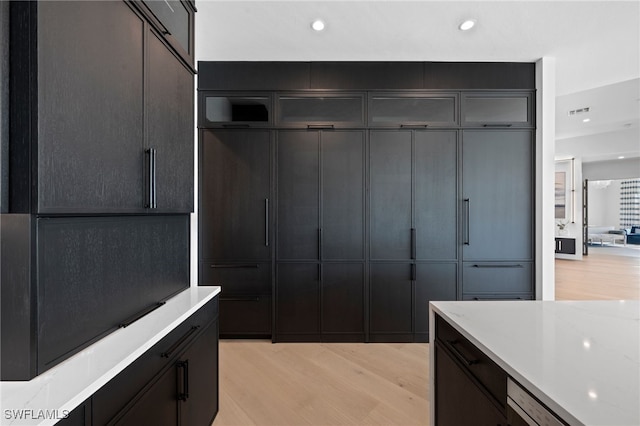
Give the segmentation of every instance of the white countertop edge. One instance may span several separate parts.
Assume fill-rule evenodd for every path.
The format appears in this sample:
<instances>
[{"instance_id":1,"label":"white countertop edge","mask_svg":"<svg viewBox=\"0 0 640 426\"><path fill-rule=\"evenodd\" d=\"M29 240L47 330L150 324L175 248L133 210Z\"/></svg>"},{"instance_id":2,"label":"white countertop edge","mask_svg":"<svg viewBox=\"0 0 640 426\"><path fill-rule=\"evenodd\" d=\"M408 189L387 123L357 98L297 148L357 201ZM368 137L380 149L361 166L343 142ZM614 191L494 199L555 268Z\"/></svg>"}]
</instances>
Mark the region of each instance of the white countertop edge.
<instances>
[{"instance_id":1,"label":"white countertop edge","mask_svg":"<svg viewBox=\"0 0 640 426\"><path fill-rule=\"evenodd\" d=\"M450 316L438 306L438 302L430 302L433 311L442 317L459 332L476 346L500 367L511 377L540 401L559 416L566 422L573 425L580 425L584 424L576 418L553 399L535 385L482 343L473 335L459 325L454 318Z\"/></svg>"},{"instance_id":2,"label":"white countertop edge","mask_svg":"<svg viewBox=\"0 0 640 426\"><path fill-rule=\"evenodd\" d=\"M61 419L35 419L31 421L5 418L5 410L56 410L60 413L72 411L133 362L222 291L219 286L196 286L188 288L166 301L164 305L140 319L130 326L113 332L54 367L29 381L0 381L0 393L2 425L52 425Z\"/></svg>"}]
</instances>

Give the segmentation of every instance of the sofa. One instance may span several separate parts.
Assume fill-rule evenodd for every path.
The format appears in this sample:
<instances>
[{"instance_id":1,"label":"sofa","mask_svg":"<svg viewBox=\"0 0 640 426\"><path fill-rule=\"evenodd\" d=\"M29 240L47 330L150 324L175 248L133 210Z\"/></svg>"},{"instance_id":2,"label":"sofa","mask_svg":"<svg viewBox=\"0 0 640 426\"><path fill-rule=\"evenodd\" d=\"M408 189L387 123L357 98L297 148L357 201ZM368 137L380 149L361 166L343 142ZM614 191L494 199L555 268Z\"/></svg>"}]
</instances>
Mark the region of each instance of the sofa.
<instances>
[{"instance_id":1,"label":"sofa","mask_svg":"<svg viewBox=\"0 0 640 426\"><path fill-rule=\"evenodd\" d=\"M601 245L608 243L615 244L616 242L621 243L627 245L627 232L624 230L617 230L612 226L588 226L588 244L597 244Z\"/></svg>"},{"instance_id":2,"label":"sofa","mask_svg":"<svg viewBox=\"0 0 640 426\"><path fill-rule=\"evenodd\" d=\"M632 226L631 228L625 229L626 235L626 243L629 244L640 245L640 225L638 226Z\"/></svg>"}]
</instances>

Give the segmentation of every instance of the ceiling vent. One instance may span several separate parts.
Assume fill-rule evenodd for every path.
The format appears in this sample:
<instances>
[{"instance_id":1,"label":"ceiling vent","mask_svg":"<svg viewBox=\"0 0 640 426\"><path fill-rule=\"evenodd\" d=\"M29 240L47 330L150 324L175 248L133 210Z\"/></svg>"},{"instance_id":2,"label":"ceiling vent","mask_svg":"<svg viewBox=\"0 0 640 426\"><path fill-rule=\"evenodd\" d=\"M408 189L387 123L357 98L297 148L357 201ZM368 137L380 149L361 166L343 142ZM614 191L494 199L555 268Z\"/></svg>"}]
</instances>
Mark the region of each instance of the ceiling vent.
<instances>
[{"instance_id":1,"label":"ceiling vent","mask_svg":"<svg viewBox=\"0 0 640 426\"><path fill-rule=\"evenodd\" d=\"M590 111L590 107L585 107L583 108L576 109L574 110L570 110L568 113L569 116L579 115L582 114L587 113Z\"/></svg>"}]
</instances>

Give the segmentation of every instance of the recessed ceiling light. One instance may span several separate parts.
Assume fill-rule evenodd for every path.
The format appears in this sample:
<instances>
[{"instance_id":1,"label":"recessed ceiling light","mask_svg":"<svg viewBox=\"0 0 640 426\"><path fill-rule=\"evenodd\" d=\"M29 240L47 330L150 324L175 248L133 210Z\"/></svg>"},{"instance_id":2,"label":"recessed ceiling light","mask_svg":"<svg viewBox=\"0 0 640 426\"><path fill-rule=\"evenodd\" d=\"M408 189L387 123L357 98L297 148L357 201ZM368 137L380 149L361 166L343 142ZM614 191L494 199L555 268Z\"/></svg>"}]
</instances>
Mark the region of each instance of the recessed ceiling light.
<instances>
[{"instance_id":1,"label":"recessed ceiling light","mask_svg":"<svg viewBox=\"0 0 640 426\"><path fill-rule=\"evenodd\" d=\"M475 25L475 20L469 19L470 20L466 20L459 25L459 29L462 31L467 31L474 27Z\"/></svg>"},{"instance_id":2,"label":"recessed ceiling light","mask_svg":"<svg viewBox=\"0 0 640 426\"><path fill-rule=\"evenodd\" d=\"M626 157L624 156L618 156L618 159L623 159Z\"/></svg>"},{"instance_id":3,"label":"recessed ceiling light","mask_svg":"<svg viewBox=\"0 0 640 426\"><path fill-rule=\"evenodd\" d=\"M320 21L319 19L312 22L311 27L316 31L323 31L325 27L325 23L321 20Z\"/></svg>"},{"instance_id":4,"label":"recessed ceiling light","mask_svg":"<svg viewBox=\"0 0 640 426\"><path fill-rule=\"evenodd\" d=\"M586 118L582 120L584 121L582 122L586 123L591 121L591 120L590 118Z\"/></svg>"}]
</instances>

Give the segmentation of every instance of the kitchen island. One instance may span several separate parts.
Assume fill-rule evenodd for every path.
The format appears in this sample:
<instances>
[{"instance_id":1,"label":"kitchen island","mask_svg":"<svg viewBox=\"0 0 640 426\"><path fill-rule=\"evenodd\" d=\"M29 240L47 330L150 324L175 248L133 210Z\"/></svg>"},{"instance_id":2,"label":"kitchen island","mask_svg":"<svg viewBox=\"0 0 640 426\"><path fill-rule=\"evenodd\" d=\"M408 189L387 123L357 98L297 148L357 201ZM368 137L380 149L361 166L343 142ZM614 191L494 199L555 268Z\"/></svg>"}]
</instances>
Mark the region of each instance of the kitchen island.
<instances>
[{"instance_id":1,"label":"kitchen island","mask_svg":"<svg viewBox=\"0 0 640 426\"><path fill-rule=\"evenodd\" d=\"M464 413L466 402L465 397L453 402L445 401L464 388L464 384L448 385L444 381L454 376L475 385L479 401L486 401L488 413L500 419L514 414L507 399L507 381L521 389L549 411L555 424L620 426L640 424L640 309L639 301L497 301L482 302L434 302L430 304L432 347L430 352L431 384L431 425L448 424L448 413ZM447 366L459 367L461 374L448 375L452 368Z\"/></svg>"},{"instance_id":2,"label":"kitchen island","mask_svg":"<svg viewBox=\"0 0 640 426\"><path fill-rule=\"evenodd\" d=\"M217 297L221 289L217 286L188 288L165 302L162 306L130 325L115 331L49 370L29 381L0 381L1 425L51 425L57 423L77 425L103 424L112 420L128 425L142 424L135 416L141 413L146 424L154 424L153 412L146 410L145 403L151 403L158 415L164 415L163 424L170 418L180 402L166 404L155 401L157 385L166 376L168 382L175 383L177 374L172 371L186 357L191 358L192 377L191 389L197 400L207 399L204 415L210 424L211 410L217 411L217 340L218 336L217 319L218 310ZM208 381L199 387L195 384L201 376ZM198 414L202 407L195 407L190 414ZM190 400L187 393L183 406ZM206 362L198 362L203 355ZM183 412L190 412L182 407Z\"/></svg>"}]
</instances>

